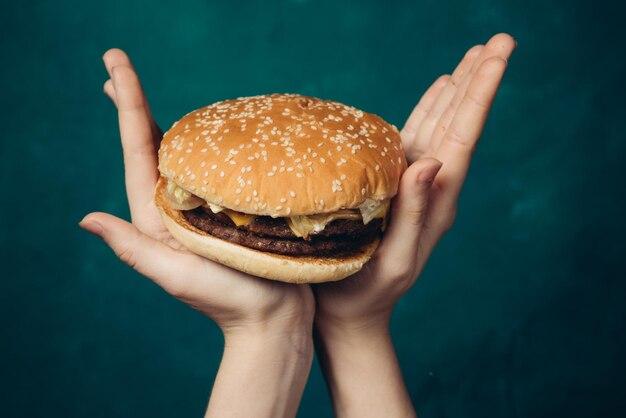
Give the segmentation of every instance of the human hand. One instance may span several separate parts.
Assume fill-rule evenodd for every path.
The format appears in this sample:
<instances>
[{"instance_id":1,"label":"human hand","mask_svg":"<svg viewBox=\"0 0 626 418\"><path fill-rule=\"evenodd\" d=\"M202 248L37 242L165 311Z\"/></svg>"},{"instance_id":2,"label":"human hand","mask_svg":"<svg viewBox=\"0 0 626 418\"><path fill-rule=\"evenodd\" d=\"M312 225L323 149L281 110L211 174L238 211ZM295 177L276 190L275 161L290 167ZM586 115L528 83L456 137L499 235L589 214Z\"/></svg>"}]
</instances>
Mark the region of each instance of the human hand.
<instances>
[{"instance_id":1,"label":"human hand","mask_svg":"<svg viewBox=\"0 0 626 418\"><path fill-rule=\"evenodd\" d=\"M386 323L396 302L416 281L437 242L451 227L456 216L457 201L468 170L473 152L481 133L510 56L516 44L512 37L506 34L497 34L487 44L475 46L468 51L451 76L440 76L427 91L411 114L401 132L403 146L410 165L401 178L398 194L393 200L390 224L377 251L360 272L343 281L316 285L314 289L317 303L316 325L325 325L330 322L351 328L359 328Z\"/></svg>"},{"instance_id":2,"label":"human hand","mask_svg":"<svg viewBox=\"0 0 626 418\"><path fill-rule=\"evenodd\" d=\"M191 253L184 248L172 237L163 224L153 199L153 193L159 174L157 168L157 151L162 135L152 116L137 75L127 55L122 50L112 49L105 54L103 59L110 78L104 85L104 91L117 106L124 159L127 195L132 219L132 224L106 213L91 213L81 221L80 226L102 238L122 261L152 280L170 294L215 320L225 334L226 351L214 389L209 410L224 416L238 408L238 413L249 416L263 416L263 403L272 401L272 383L283 396L291 395L291 399L283 401L283 406L267 405L268 416L294 415L309 369L312 357L311 325L314 311L314 299L309 287L260 279L229 268ZM248 378L264 386L267 396L252 402L245 402L245 393L226 389ZM273 371L260 372L259 362L272 365ZM250 413L244 408L248 404Z\"/></svg>"},{"instance_id":3,"label":"human hand","mask_svg":"<svg viewBox=\"0 0 626 418\"><path fill-rule=\"evenodd\" d=\"M401 132L403 146L410 165L401 178L398 194L393 200L390 224L377 251L360 272L340 282L315 285L316 309L315 326L318 337L316 344L329 386L337 416L404 416L411 417L415 414L405 387L389 334L389 320L395 303L416 281L437 242L451 227L456 216L458 197L466 177L472 156L507 65L507 61L516 46L515 41L508 34L497 34L487 44L475 46L468 51L452 74L439 77L427 91L411 114Z\"/></svg>"}]
</instances>

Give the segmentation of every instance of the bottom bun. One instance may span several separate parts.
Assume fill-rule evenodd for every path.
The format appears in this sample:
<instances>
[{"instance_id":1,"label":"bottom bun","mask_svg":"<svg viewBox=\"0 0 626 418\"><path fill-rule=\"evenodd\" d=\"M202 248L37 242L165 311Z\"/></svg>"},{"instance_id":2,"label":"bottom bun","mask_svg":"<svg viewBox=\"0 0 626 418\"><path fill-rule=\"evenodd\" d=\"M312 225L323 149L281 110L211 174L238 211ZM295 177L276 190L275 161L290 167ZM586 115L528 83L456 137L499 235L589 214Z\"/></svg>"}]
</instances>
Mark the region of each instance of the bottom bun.
<instances>
[{"instance_id":1,"label":"bottom bun","mask_svg":"<svg viewBox=\"0 0 626 418\"><path fill-rule=\"evenodd\" d=\"M190 251L204 257L243 272L268 279L292 283L317 283L341 280L359 271L370 258L378 246L380 239L376 239L360 248L357 252L346 256L336 257L294 257L260 251L226 241L215 237L191 225L183 215L181 211L170 208L164 200L161 194L165 180L160 177L155 194L155 201L166 227L176 240Z\"/></svg>"}]
</instances>

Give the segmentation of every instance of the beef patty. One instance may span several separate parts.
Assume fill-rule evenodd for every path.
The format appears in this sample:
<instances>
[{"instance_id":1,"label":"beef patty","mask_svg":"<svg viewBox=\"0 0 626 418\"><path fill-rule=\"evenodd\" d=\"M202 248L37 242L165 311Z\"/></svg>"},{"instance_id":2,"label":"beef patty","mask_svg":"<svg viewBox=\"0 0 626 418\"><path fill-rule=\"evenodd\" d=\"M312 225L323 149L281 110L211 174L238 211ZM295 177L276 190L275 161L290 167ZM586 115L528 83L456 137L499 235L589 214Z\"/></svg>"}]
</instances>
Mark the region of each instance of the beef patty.
<instances>
[{"instance_id":1,"label":"beef patty","mask_svg":"<svg viewBox=\"0 0 626 418\"><path fill-rule=\"evenodd\" d=\"M317 256L340 255L356 251L365 244L374 240L380 234L382 219L375 219L366 225L359 220L336 220L328 224L323 231L317 234L311 234L307 240L295 236L283 218L273 218L266 216L258 216L248 225L237 227L228 216L222 213L214 213L201 207L193 210L183 211L183 215L193 226L218 238L244 246L262 251L293 256Z\"/></svg>"}]
</instances>

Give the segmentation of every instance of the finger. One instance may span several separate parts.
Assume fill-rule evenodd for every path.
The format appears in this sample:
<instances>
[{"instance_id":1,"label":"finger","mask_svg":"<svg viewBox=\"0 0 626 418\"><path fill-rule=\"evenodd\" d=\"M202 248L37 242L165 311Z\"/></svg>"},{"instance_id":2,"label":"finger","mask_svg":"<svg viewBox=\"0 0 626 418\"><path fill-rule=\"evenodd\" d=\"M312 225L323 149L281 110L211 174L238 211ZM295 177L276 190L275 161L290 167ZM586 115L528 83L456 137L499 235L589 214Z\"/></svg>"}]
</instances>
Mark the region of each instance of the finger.
<instances>
[{"instance_id":1,"label":"finger","mask_svg":"<svg viewBox=\"0 0 626 418\"><path fill-rule=\"evenodd\" d=\"M406 154L410 161L417 159L417 156L414 155L415 149L415 139L419 126L430 110L450 77L449 75L442 75L434 82L424 94L416 106L411 113L401 132L402 143Z\"/></svg>"},{"instance_id":2,"label":"finger","mask_svg":"<svg viewBox=\"0 0 626 418\"><path fill-rule=\"evenodd\" d=\"M115 89L122 146L124 157L126 187L132 219L135 219L151 200L158 176L157 165L157 152L154 145L148 114L145 109L143 97L139 80L132 67L124 66L117 66L112 69L112 78Z\"/></svg>"},{"instance_id":3,"label":"finger","mask_svg":"<svg viewBox=\"0 0 626 418\"><path fill-rule=\"evenodd\" d=\"M116 48L109 49L103 56L103 59L105 66L110 78L112 78L113 67L124 66L131 67L136 72L132 63L127 54L123 50ZM155 145L158 149L158 145L162 136L162 132L154 120L147 100L142 90L141 94L144 102L144 108L149 118Z\"/></svg>"},{"instance_id":4,"label":"finger","mask_svg":"<svg viewBox=\"0 0 626 418\"><path fill-rule=\"evenodd\" d=\"M464 76L471 68L474 62L479 55L482 49L482 45L478 45L468 50L453 72L449 81L439 95L426 116L420 125L416 135L415 146L420 153L424 154L429 148L433 132L441 116L453 98L457 90L457 86Z\"/></svg>"},{"instance_id":5,"label":"finger","mask_svg":"<svg viewBox=\"0 0 626 418\"><path fill-rule=\"evenodd\" d=\"M189 291L191 283L191 272L198 268L198 262L197 257L191 254L178 252L170 247L142 233L133 225L123 220L109 214L95 212L88 215L78 224L84 229L102 238L122 261L153 281L169 293L179 298L183 298Z\"/></svg>"},{"instance_id":6,"label":"finger","mask_svg":"<svg viewBox=\"0 0 626 418\"><path fill-rule=\"evenodd\" d=\"M399 191L392 203L391 220L379 250L385 255L380 257L381 262L388 263L390 271L413 271L416 261L416 255L418 251L420 234L422 230L428 206L430 190L433 182L442 165L438 160L431 158L424 158L413 163L405 172L400 180Z\"/></svg>"},{"instance_id":7,"label":"finger","mask_svg":"<svg viewBox=\"0 0 626 418\"><path fill-rule=\"evenodd\" d=\"M104 93L112 100L116 107L117 107L117 105L115 91L112 80L108 79L104 84L103 89Z\"/></svg>"},{"instance_id":8,"label":"finger","mask_svg":"<svg viewBox=\"0 0 626 418\"><path fill-rule=\"evenodd\" d=\"M456 200L464 182L475 147L481 134L492 104L508 63L500 57L491 57L480 66L472 80L453 120L442 141L441 145L436 154L437 158L443 162L444 166L437 180L442 182L446 199L442 199L449 205L456 205Z\"/></svg>"},{"instance_id":9,"label":"finger","mask_svg":"<svg viewBox=\"0 0 626 418\"><path fill-rule=\"evenodd\" d=\"M439 147L447 129L455 115L471 81L479 66L488 59L492 57L501 57L507 62L516 46L515 40L509 34L497 34L490 39L482 50L480 54L473 64L471 69L465 75L464 79L459 81L457 91L454 97L442 115L435 128L431 142L431 153L434 153Z\"/></svg>"}]
</instances>

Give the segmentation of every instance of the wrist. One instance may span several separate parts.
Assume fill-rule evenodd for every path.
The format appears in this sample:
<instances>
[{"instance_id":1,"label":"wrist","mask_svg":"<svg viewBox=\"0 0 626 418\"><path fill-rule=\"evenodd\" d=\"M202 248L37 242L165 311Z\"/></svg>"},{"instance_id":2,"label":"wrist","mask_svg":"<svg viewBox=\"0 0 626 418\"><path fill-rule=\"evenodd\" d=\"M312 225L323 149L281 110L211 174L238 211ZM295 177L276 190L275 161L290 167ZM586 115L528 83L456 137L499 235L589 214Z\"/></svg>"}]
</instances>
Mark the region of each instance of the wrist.
<instances>
[{"instance_id":1,"label":"wrist","mask_svg":"<svg viewBox=\"0 0 626 418\"><path fill-rule=\"evenodd\" d=\"M313 352L313 345L312 330L310 326L307 328L303 327L283 328L278 329L262 327L251 328L247 327L240 327L235 330L233 329L224 332L224 348L225 352L253 352L257 353L268 352L280 352L291 357L301 357L304 359L311 357Z\"/></svg>"},{"instance_id":2,"label":"wrist","mask_svg":"<svg viewBox=\"0 0 626 418\"><path fill-rule=\"evenodd\" d=\"M294 417L310 370L313 357L313 346L311 322L290 320L280 320L223 328L225 342L224 353L207 412L206 417L257 416L255 417Z\"/></svg>"},{"instance_id":3,"label":"wrist","mask_svg":"<svg viewBox=\"0 0 626 418\"><path fill-rule=\"evenodd\" d=\"M336 416L344 418L353 417L378 417L383 416L414 417L415 413L404 383L391 338L388 315L375 318L370 318L366 321L331 321L320 318L315 320L315 346L331 395Z\"/></svg>"},{"instance_id":4,"label":"wrist","mask_svg":"<svg viewBox=\"0 0 626 418\"><path fill-rule=\"evenodd\" d=\"M314 325L317 336L334 341L358 342L362 340L375 339L382 337L389 338L389 333L390 313L384 312L366 316L352 317L339 317L326 314L322 312L316 312Z\"/></svg>"},{"instance_id":5,"label":"wrist","mask_svg":"<svg viewBox=\"0 0 626 418\"><path fill-rule=\"evenodd\" d=\"M314 301L311 294L309 298L284 298L278 302L262 309L249 309L249 311L218 318L214 318L223 332L226 347L244 347L255 346L262 347L266 345L289 342L293 347L306 348L312 344L312 327L315 309Z\"/></svg>"}]
</instances>

